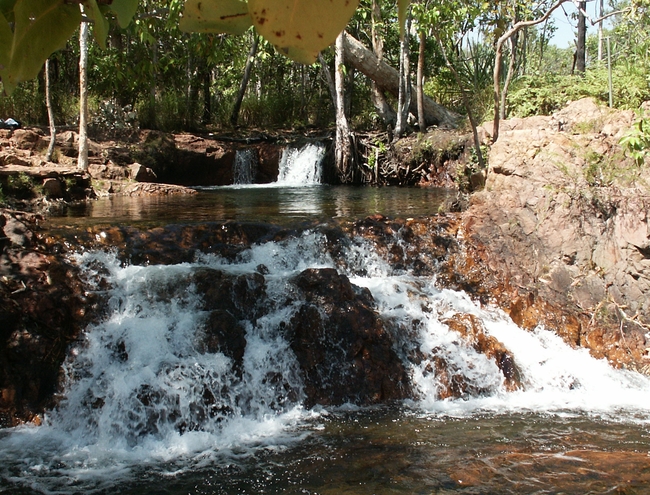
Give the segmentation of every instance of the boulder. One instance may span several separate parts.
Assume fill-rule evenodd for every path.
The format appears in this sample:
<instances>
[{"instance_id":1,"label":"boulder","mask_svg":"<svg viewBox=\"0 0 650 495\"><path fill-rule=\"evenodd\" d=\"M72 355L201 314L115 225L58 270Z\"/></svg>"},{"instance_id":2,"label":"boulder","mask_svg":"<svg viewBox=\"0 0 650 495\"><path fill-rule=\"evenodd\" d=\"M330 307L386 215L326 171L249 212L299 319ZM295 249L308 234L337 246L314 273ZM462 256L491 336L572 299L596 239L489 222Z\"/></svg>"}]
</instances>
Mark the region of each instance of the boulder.
<instances>
[{"instance_id":1,"label":"boulder","mask_svg":"<svg viewBox=\"0 0 650 495\"><path fill-rule=\"evenodd\" d=\"M43 190L46 197L51 198L62 198L64 195L64 186L60 179L56 178L46 178L43 182Z\"/></svg>"},{"instance_id":2,"label":"boulder","mask_svg":"<svg viewBox=\"0 0 650 495\"><path fill-rule=\"evenodd\" d=\"M308 407L315 404L330 405L340 405L349 402L362 405L385 403L410 397L409 380L403 364L393 348L393 337L372 307L373 302L370 293L351 284L348 278L332 269L306 269L293 280L305 301L287 325L287 336L295 353L304 377Z\"/></svg>"},{"instance_id":3,"label":"boulder","mask_svg":"<svg viewBox=\"0 0 650 495\"><path fill-rule=\"evenodd\" d=\"M154 171L150 168L148 168L143 165L138 163L135 163L129 166L129 174L130 178L136 181L141 182L156 182L157 176Z\"/></svg>"}]
</instances>

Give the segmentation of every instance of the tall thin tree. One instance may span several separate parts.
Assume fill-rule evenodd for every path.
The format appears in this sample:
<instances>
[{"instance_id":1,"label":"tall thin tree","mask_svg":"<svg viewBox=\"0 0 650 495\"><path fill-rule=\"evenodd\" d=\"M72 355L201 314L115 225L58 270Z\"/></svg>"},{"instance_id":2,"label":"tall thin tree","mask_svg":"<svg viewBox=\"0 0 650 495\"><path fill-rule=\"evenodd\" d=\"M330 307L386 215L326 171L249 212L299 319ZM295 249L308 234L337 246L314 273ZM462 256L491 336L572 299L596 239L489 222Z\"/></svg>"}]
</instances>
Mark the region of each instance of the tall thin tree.
<instances>
[{"instance_id":1,"label":"tall thin tree","mask_svg":"<svg viewBox=\"0 0 650 495\"><path fill-rule=\"evenodd\" d=\"M79 129L78 168L83 171L87 171L89 166L88 157L88 142L87 131L88 125L87 121L88 115L88 94L87 75L88 53L88 40L89 24L84 14L84 9L83 4L80 4L82 15L82 21L80 27L79 41L80 45L79 72L79 90L80 94L79 101Z\"/></svg>"},{"instance_id":2,"label":"tall thin tree","mask_svg":"<svg viewBox=\"0 0 650 495\"><path fill-rule=\"evenodd\" d=\"M346 34L344 30L336 39L335 50L335 79L336 101L336 128L335 151L335 162L339 178L342 183L346 183L351 182L352 178L351 167L351 149L349 125L345 111L345 93L344 38Z\"/></svg>"},{"instance_id":3,"label":"tall thin tree","mask_svg":"<svg viewBox=\"0 0 650 495\"><path fill-rule=\"evenodd\" d=\"M230 119L231 125L236 126L238 121L240 110L249 80L257 51L259 42L259 36L255 33L253 33L253 40L246 62L243 76Z\"/></svg>"},{"instance_id":4,"label":"tall thin tree","mask_svg":"<svg viewBox=\"0 0 650 495\"><path fill-rule=\"evenodd\" d=\"M56 129L51 97L51 89L50 66L50 59L48 58L45 62L45 92L46 106L48 114L48 118L50 131L50 142L46 153L45 160L49 162L53 160L52 159L56 141Z\"/></svg>"}]
</instances>

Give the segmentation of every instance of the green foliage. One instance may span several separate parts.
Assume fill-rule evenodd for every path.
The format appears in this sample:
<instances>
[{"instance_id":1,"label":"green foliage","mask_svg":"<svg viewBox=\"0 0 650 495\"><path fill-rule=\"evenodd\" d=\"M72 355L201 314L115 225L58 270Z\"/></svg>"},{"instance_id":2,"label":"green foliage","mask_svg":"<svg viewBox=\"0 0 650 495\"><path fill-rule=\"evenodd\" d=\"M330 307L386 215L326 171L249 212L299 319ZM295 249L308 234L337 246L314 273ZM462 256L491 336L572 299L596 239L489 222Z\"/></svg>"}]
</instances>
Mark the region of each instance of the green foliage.
<instances>
[{"instance_id":1,"label":"green foliage","mask_svg":"<svg viewBox=\"0 0 650 495\"><path fill-rule=\"evenodd\" d=\"M620 140L619 143L627 154L634 159L635 163L639 166L643 165L645 158L650 152L650 118L642 116L640 116Z\"/></svg>"},{"instance_id":2,"label":"green foliage","mask_svg":"<svg viewBox=\"0 0 650 495\"><path fill-rule=\"evenodd\" d=\"M8 196L14 197L18 199L33 199L37 194L37 186L31 177L24 173L20 173L16 175L10 175L6 177L6 181L3 188L4 193Z\"/></svg>"},{"instance_id":3,"label":"green foliage","mask_svg":"<svg viewBox=\"0 0 650 495\"><path fill-rule=\"evenodd\" d=\"M605 68L589 69L584 76L566 76L554 74L532 75L521 77L514 82L508 97L508 107L512 116L523 117L534 115L549 115L565 106L569 101L573 101L586 97L591 97L604 104L608 103L609 96L607 72ZM641 103L650 98L650 88L647 83L650 75L650 68L627 66L618 66L613 72L614 103L617 107L626 109L638 108Z\"/></svg>"},{"instance_id":4,"label":"green foliage","mask_svg":"<svg viewBox=\"0 0 650 495\"><path fill-rule=\"evenodd\" d=\"M55 51L62 48L77 28L81 19L81 14L78 6L74 4L69 4L64 0L17 0L9 14L8 18L0 13L0 75L5 91L10 93L19 82L31 79L37 75L46 59Z\"/></svg>"}]
</instances>

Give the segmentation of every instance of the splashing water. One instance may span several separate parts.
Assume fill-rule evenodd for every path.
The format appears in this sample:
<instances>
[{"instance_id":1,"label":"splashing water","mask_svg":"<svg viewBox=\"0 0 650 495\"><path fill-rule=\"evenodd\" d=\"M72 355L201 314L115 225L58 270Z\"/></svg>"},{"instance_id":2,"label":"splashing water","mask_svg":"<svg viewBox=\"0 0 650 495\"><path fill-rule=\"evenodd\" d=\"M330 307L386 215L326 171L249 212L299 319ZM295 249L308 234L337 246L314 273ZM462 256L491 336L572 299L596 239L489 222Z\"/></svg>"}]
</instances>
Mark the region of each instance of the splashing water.
<instances>
[{"instance_id":1,"label":"splashing water","mask_svg":"<svg viewBox=\"0 0 650 495\"><path fill-rule=\"evenodd\" d=\"M320 184L322 181L322 163L325 153L325 146L321 143L310 143L300 148L289 147L284 149L279 166L279 173L277 184L285 186L300 186Z\"/></svg>"},{"instance_id":2,"label":"splashing water","mask_svg":"<svg viewBox=\"0 0 650 495\"><path fill-rule=\"evenodd\" d=\"M572 349L541 327L530 333L519 328L498 310L478 307L466 294L437 287L434 279L394 270L363 241L350 242L341 256L347 264L337 263L328 252L326 236L310 231L297 238L257 245L241 253L235 261L204 254L193 263L164 266L124 266L108 253L88 253L78 257L88 280L105 278L110 284L106 318L88 329L65 365L66 386L61 402L40 427L23 427L0 433L0 479L44 493L98 493L142 475L143 466L165 473L187 472L208 464L224 465L263 450L277 452L308 441L311 426L327 411L319 408L309 411L303 407L304 386L295 356L281 330L298 306L286 296L291 293L290 278L307 268L336 268L357 285L371 291L377 310L392 331L417 393L409 407L436 417L466 417L485 412L500 414L533 412L562 415L590 414L650 424L650 381L638 374L613 369L605 362L594 359L584 350ZM259 273L262 265L266 293L260 314L242 319L246 340L241 366L224 353L206 350L206 323L209 317L197 288L197 271L208 269L234 276ZM481 322L487 334L499 340L513 354L522 377L522 389L510 392L496 363L473 348L444 321L458 314L471 314ZM441 381L428 368L434 359L444 359L470 390L460 398L440 400ZM415 353L424 357L418 361L411 358Z\"/></svg>"}]
</instances>

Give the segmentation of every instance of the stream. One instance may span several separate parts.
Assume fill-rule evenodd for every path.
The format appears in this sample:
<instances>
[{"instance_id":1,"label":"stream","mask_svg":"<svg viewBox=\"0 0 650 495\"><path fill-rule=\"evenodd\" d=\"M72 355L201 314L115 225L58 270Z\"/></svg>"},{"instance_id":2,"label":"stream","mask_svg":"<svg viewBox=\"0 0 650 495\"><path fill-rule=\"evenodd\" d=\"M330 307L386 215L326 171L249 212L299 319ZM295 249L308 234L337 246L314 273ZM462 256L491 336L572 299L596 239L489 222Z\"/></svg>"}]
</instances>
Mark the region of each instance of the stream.
<instances>
[{"instance_id":1,"label":"stream","mask_svg":"<svg viewBox=\"0 0 650 495\"><path fill-rule=\"evenodd\" d=\"M321 230L302 227L295 235L253 245L230 257L207 252L191 262L163 265L131 265L111 251L89 251L74 255L88 284L108 299L106 314L73 345L64 367L65 381L57 409L47 412L42 425L0 430L0 493L17 494L498 494L650 494L650 379L633 372L615 369L581 349L572 348L542 327L528 332L516 326L501 310L474 302L467 294L440 286L435 278L392 265L362 239L347 239L333 251ZM285 328L304 302L294 284L295 276L309 270L336 270L363 294L371 294L374 309L392 336L414 392L408 399L364 407L353 404L307 406L307 386ZM91 225L131 224L146 228L168 224L242 220L304 226L351 220L374 214L407 217L436 214L456 194L446 190L395 188L348 188L313 184L302 187L277 184L204 188L191 197L103 199L70 209L50 221L53 229L76 229ZM264 281L264 295L255 302L256 313L238 319L246 337L240 365L226 353L206 348L206 323L210 318L195 274L209 272ZM494 359L480 353L446 322L458 315L468 315L514 356L522 387L509 387ZM464 384L458 397L442 397L443 384L433 364L444 360L451 381ZM336 387L327 376L321 376L324 385Z\"/></svg>"}]
</instances>

